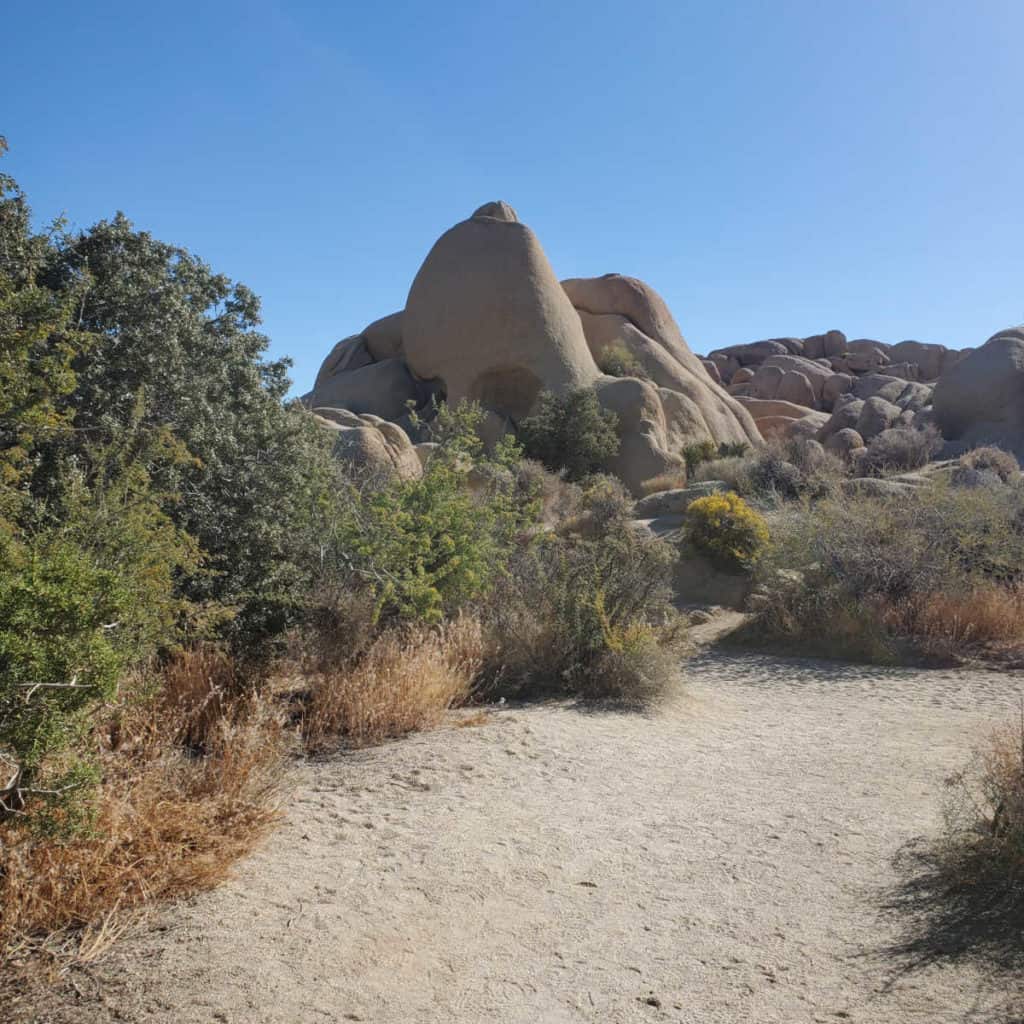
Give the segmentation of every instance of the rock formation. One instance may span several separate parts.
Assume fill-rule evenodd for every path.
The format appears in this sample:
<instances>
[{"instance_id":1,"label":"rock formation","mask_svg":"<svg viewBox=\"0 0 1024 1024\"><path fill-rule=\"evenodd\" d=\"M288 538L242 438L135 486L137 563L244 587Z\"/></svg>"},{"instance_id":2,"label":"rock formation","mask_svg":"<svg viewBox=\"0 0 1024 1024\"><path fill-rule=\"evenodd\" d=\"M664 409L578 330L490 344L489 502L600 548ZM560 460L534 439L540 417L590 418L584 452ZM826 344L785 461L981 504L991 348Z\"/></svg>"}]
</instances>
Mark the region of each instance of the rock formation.
<instances>
[{"instance_id":1,"label":"rock formation","mask_svg":"<svg viewBox=\"0 0 1024 1024\"><path fill-rule=\"evenodd\" d=\"M1011 328L999 332L961 361L946 369L935 386L934 411L937 424L947 440L962 442L967 447L993 443L1024 458L1024 328Z\"/></svg>"},{"instance_id":2,"label":"rock formation","mask_svg":"<svg viewBox=\"0 0 1024 1024\"><path fill-rule=\"evenodd\" d=\"M422 458L403 429L395 424L373 415L361 415L342 409L318 408L313 414L322 427L336 433L335 452L358 470L377 477L383 476L406 480L419 479L422 475Z\"/></svg>"},{"instance_id":3,"label":"rock formation","mask_svg":"<svg viewBox=\"0 0 1024 1024\"><path fill-rule=\"evenodd\" d=\"M410 370L421 380L442 380L447 399L452 405L464 400L479 401L485 408L514 421L528 415L542 389L559 393L593 384L600 374L589 352L580 319L560 285L534 233L515 218L515 213L506 204L489 204L445 233L433 247L411 285L403 320L403 351Z\"/></svg>"},{"instance_id":4,"label":"rock formation","mask_svg":"<svg viewBox=\"0 0 1024 1024\"><path fill-rule=\"evenodd\" d=\"M652 478L683 473L682 447L696 441L761 443L753 417L712 378L689 348L662 298L642 281L612 273L600 278L558 281L536 236L506 203L488 203L440 237L412 282L405 309L382 319L336 345L323 364L305 403L338 430L342 454L407 476L420 472L420 461L408 435L415 434L407 409L429 418L433 398L479 401L486 414L482 432L488 442L511 430L534 409L541 391L560 393L583 387L593 388L601 404L617 414L621 448L606 467L638 494ZM605 376L598 365L613 347L626 350L638 363L643 378Z\"/></svg>"},{"instance_id":5,"label":"rock formation","mask_svg":"<svg viewBox=\"0 0 1024 1024\"><path fill-rule=\"evenodd\" d=\"M710 353L704 364L711 379L721 382L732 397L747 407L764 436L803 434L824 441L841 430L866 430L863 441L896 422L923 425L931 420L932 393L940 374L952 371L970 350L958 351L939 345L907 340L895 345L869 339L848 340L841 331L834 330L806 338L778 338L728 347ZM840 415L839 410L851 397L861 403L875 398L859 424L848 405ZM824 422L821 414L837 414ZM773 404L785 402L785 412Z\"/></svg>"}]
</instances>

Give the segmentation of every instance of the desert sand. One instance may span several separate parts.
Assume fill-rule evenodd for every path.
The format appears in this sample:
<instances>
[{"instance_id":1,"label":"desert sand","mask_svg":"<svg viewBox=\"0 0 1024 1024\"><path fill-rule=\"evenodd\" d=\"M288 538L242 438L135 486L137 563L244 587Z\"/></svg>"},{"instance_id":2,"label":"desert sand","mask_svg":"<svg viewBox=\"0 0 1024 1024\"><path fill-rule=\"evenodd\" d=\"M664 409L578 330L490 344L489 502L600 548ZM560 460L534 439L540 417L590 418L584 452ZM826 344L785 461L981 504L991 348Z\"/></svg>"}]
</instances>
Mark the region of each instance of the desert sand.
<instances>
[{"instance_id":1,"label":"desert sand","mask_svg":"<svg viewBox=\"0 0 1024 1024\"><path fill-rule=\"evenodd\" d=\"M997 929L973 937L963 932L928 887L919 853L940 831L944 776L960 766L989 725L1016 711L1024 686L1020 675L972 670L890 669L707 651L686 664L679 698L650 715L576 709L565 704L497 709L483 723L446 728L377 749L330 758L298 769L284 824L223 888L157 914L97 963L75 969L59 989L11 1011L16 1021L291 1024L310 1022L708 1022L993 1022L1020 1019L1019 985Z\"/></svg>"}]
</instances>

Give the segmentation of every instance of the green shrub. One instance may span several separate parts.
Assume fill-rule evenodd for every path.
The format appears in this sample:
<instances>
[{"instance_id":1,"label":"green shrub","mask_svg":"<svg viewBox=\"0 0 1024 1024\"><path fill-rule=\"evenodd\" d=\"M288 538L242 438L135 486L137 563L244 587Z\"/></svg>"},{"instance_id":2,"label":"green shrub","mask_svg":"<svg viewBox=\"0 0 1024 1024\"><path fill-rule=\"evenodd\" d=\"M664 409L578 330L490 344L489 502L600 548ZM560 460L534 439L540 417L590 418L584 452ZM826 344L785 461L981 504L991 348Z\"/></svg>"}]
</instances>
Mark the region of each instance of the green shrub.
<instances>
[{"instance_id":1,"label":"green shrub","mask_svg":"<svg viewBox=\"0 0 1024 1024\"><path fill-rule=\"evenodd\" d=\"M447 435L419 480L378 483L350 477L341 467L324 525L319 586L337 585L339 580L366 589L380 619L395 618L436 622L470 601L486 593L507 563L516 535L535 519L538 510L535 496L519 490L507 463L519 454L511 442L499 446L494 459L485 459L476 429L477 419L471 412L458 419L462 426Z\"/></svg>"},{"instance_id":2,"label":"green shrub","mask_svg":"<svg viewBox=\"0 0 1024 1024\"><path fill-rule=\"evenodd\" d=\"M638 358L621 344L613 344L604 350L596 361L600 370L607 375L617 377L631 377L645 379L650 376Z\"/></svg>"},{"instance_id":3,"label":"green shrub","mask_svg":"<svg viewBox=\"0 0 1024 1024\"><path fill-rule=\"evenodd\" d=\"M775 542L760 571L769 593L756 630L760 635L802 645L815 652L887 660L909 651L947 657L974 644L1008 639L1007 622L1019 621L1019 589L1024 582L1024 492L1014 488L964 490L937 483L888 496L848 495L809 506L793 505L780 513L774 529Z\"/></svg>"},{"instance_id":4,"label":"green shrub","mask_svg":"<svg viewBox=\"0 0 1024 1024\"><path fill-rule=\"evenodd\" d=\"M618 452L620 442L616 434L617 420L616 414L601 408L596 395L591 389L584 388L558 396L546 392L541 394L535 414L523 420L518 431L525 455L540 462L552 471L563 471L569 481L578 481L596 472Z\"/></svg>"},{"instance_id":5,"label":"green shrub","mask_svg":"<svg viewBox=\"0 0 1024 1024\"><path fill-rule=\"evenodd\" d=\"M693 547L727 569L748 570L762 557L768 545L769 533L764 518L734 492L707 495L692 502L687 509L684 522L684 536Z\"/></svg>"},{"instance_id":6,"label":"green shrub","mask_svg":"<svg viewBox=\"0 0 1024 1024\"><path fill-rule=\"evenodd\" d=\"M691 443L684 446L682 454L686 464L687 474L691 475L703 464L715 459L719 453L719 449L712 440L707 439Z\"/></svg>"},{"instance_id":7,"label":"green shrub","mask_svg":"<svg viewBox=\"0 0 1024 1024\"><path fill-rule=\"evenodd\" d=\"M568 695L584 698L612 698L629 703L646 703L665 693L673 681L673 632L667 628L675 619L671 605L671 570L675 557L669 544L640 532L628 519L630 503L616 483L605 481L584 498L584 513L560 533L544 533L519 546L508 569L481 612L490 638L490 653L484 676L484 693L514 697Z\"/></svg>"},{"instance_id":8,"label":"green shrub","mask_svg":"<svg viewBox=\"0 0 1024 1024\"><path fill-rule=\"evenodd\" d=\"M935 428L919 429L908 427L895 427L883 431L868 442L866 452L857 462L857 473L861 476L880 476L888 472L903 472L919 469L926 465L942 445L941 438Z\"/></svg>"},{"instance_id":9,"label":"green shrub","mask_svg":"<svg viewBox=\"0 0 1024 1024\"><path fill-rule=\"evenodd\" d=\"M22 539L0 539L0 753L19 768L19 786L3 800L10 810L20 810L25 801L33 801L39 827L72 830L88 818L94 770L79 752L91 712L109 697L126 667L138 663L172 637L181 605L173 596L174 574L193 565L193 549L146 495L119 480L111 486L78 493L84 508L64 525Z\"/></svg>"}]
</instances>

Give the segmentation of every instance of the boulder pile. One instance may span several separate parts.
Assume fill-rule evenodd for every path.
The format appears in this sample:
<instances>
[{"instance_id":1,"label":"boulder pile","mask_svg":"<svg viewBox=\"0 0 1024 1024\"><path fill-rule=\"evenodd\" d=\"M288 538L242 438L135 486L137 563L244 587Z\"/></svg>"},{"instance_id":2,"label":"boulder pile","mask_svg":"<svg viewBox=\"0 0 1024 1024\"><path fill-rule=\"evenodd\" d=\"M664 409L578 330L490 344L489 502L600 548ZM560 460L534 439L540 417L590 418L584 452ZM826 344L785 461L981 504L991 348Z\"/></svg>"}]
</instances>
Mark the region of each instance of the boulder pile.
<instances>
[{"instance_id":1,"label":"boulder pile","mask_svg":"<svg viewBox=\"0 0 1024 1024\"><path fill-rule=\"evenodd\" d=\"M952 372L971 350L954 350L942 345L910 341L893 344L867 339L848 340L840 330L804 338L776 338L714 350L702 361L708 375L749 411L765 437L802 435L815 438L843 455L861 447L882 431L895 426L923 426L934 423L933 396L937 379Z\"/></svg>"},{"instance_id":2,"label":"boulder pile","mask_svg":"<svg viewBox=\"0 0 1024 1024\"><path fill-rule=\"evenodd\" d=\"M488 203L441 236L430 251L412 283L405 308L338 342L325 360L304 403L339 433L339 453L371 468L415 475L415 445L438 400L478 402L486 413L481 432L489 444L511 431L536 408L539 395L592 387L601 405L617 414L620 450L604 469L617 475L636 495L645 492L654 478L680 476L684 471L683 447L701 441L759 444L762 438L749 411L703 370L661 297L642 281L616 274L559 282L536 236L505 202ZM638 376L608 376L598 368L611 349L629 355Z\"/></svg>"},{"instance_id":3,"label":"boulder pile","mask_svg":"<svg viewBox=\"0 0 1024 1024\"><path fill-rule=\"evenodd\" d=\"M775 338L718 349L702 359L691 351L664 300L645 282L618 274L559 281L537 237L506 202L491 202L443 234L433 246L412 283L404 309L376 321L333 346L304 401L338 437L338 454L362 466L408 478L421 472L415 446L429 441L429 421L439 402L475 401L485 411L480 433L489 445L511 432L536 409L540 394L591 388L602 407L616 413L621 450L604 466L637 495L676 485L685 476L684 447L699 442L760 444L764 437L804 436L847 458L855 458L873 438L892 427L937 427L952 445L994 443L1024 456L1024 329L1002 330L977 349L955 350L939 344L849 339L838 329L805 338Z\"/></svg>"}]
</instances>

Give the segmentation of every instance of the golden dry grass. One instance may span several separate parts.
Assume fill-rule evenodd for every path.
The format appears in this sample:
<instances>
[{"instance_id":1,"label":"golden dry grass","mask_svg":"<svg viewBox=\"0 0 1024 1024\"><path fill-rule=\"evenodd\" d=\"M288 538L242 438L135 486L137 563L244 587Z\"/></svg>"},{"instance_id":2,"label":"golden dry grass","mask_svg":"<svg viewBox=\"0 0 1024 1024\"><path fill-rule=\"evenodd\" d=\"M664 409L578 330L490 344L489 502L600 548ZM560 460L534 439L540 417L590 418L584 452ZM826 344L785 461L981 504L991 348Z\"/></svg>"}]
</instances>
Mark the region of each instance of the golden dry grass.
<instances>
[{"instance_id":1,"label":"golden dry grass","mask_svg":"<svg viewBox=\"0 0 1024 1024\"><path fill-rule=\"evenodd\" d=\"M950 791L946 810L947 832L943 861L951 880L962 885L994 882L1012 887L1018 902L1023 898L1019 885L1024 879L1024 710L1023 706L1016 722L996 728L976 751L972 763L946 780Z\"/></svg>"},{"instance_id":2,"label":"golden dry grass","mask_svg":"<svg viewBox=\"0 0 1024 1024\"><path fill-rule=\"evenodd\" d=\"M89 958L102 950L137 910L157 900L179 897L214 886L227 875L234 861L251 850L275 821L284 773L286 738L279 713L269 699L254 692L241 692L235 668L215 651L186 652L167 667L167 688L156 687L151 697L125 705L94 731L103 778L96 797L97 809L92 828L63 841L34 832L29 819L7 823L0 837L0 966L44 953L60 957ZM184 743L202 743L199 752Z\"/></svg>"},{"instance_id":3,"label":"golden dry grass","mask_svg":"<svg viewBox=\"0 0 1024 1024\"><path fill-rule=\"evenodd\" d=\"M682 467L677 470L660 474L645 481L641 485L641 496L645 497L651 494L683 488L687 486L687 471Z\"/></svg>"},{"instance_id":4,"label":"golden dry grass","mask_svg":"<svg viewBox=\"0 0 1024 1024\"><path fill-rule=\"evenodd\" d=\"M904 619L906 629L913 634L928 653L951 657L985 648L1016 645L1024 642L1024 588L988 584L960 592L940 591L922 595L895 615Z\"/></svg>"},{"instance_id":5,"label":"golden dry grass","mask_svg":"<svg viewBox=\"0 0 1024 1024\"><path fill-rule=\"evenodd\" d=\"M397 629L382 633L362 656L353 662L331 665L323 662L304 668L310 687L302 725L303 737L308 749L316 752L329 746L340 736L350 746L365 746L438 725L450 708L467 701L485 655L481 626L473 619L463 618L434 629L419 628Z\"/></svg>"}]
</instances>

